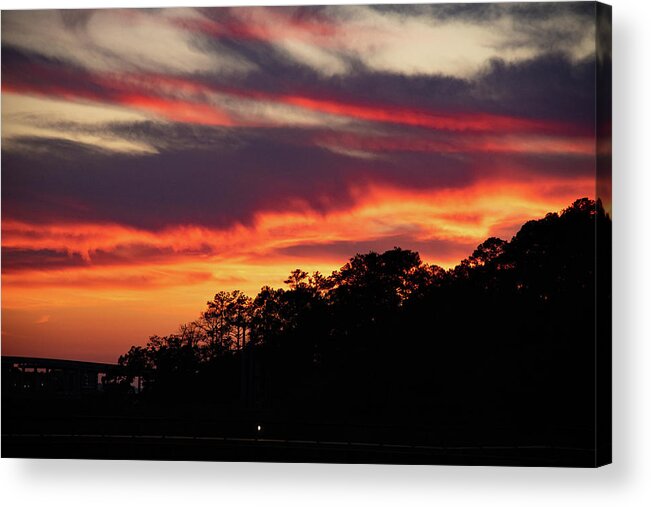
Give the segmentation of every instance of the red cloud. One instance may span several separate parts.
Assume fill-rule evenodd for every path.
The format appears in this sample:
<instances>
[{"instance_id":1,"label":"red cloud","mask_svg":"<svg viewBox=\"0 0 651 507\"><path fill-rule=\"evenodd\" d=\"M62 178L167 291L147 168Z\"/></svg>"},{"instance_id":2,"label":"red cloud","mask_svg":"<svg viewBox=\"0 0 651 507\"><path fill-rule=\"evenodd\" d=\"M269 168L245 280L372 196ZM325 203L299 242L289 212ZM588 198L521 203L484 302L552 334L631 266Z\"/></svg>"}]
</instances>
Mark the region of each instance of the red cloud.
<instances>
[{"instance_id":1,"label":"red cloud","mask_svg":"<svg viewBox=\"0 0 651 507\"><path fill-rule=\"evenodd\" d=\"M425 109L417 109L390 104L360 103L293 93L282 94L231 88L209 84L202 81L164 75L104 74L80 74L68 69L59 69L37 65L23 65L4 73L2 87L4 91L72 99L90 100L121 105L151 112L173 121L198 124L227 126L240 125L254 125L261 122L259 118L249 117L247 112L237 113L237 105L233 106L238 119L227 113L213 102L207 100L209 94L216 94L222 98L285 104L296 108L360 121L418 127L435 130L457 132L489 132L495 134L510 134L527 133L545 135L583 136L594 134L594 130L583 126L548 120L527 118L483 112L443 112Z\"/></svg>"}]
</instances>

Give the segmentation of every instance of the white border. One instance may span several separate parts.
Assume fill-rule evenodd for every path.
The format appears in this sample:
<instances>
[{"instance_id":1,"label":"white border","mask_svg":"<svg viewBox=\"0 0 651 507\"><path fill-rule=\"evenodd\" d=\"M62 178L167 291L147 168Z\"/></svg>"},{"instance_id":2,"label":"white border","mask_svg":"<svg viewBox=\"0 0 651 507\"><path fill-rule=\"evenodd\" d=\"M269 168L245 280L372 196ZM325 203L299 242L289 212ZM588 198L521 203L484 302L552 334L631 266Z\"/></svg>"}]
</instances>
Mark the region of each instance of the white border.
<instances>
[{"instance_id":1,"label":"white border","mask_svg":"<svg viewBox=\"0 0 651 507\"><path fill-rule=\"evenodd\" d=\"M651 48L650 3L642 0L612 0L614 21L614 198L614 464L597 470L419 466L326 465L240 463L134 462L55 460L0 460L0 494L4 505L40 505L50 507L66 505L120 506L124 505L181 506L200 505L335 506L339 504L386 506L426 504L500 506L576 506L651 505L651 394L651 330L649 326L651 253L649 210L651 185L649 157L651 128L649 52ZM135 6L126 0L58 0L0 0L0 9ZM316 2L253 0L136 0L136 6L261 5L265 4L346 3L339 1Z\"/></svg>"}]
</instances>

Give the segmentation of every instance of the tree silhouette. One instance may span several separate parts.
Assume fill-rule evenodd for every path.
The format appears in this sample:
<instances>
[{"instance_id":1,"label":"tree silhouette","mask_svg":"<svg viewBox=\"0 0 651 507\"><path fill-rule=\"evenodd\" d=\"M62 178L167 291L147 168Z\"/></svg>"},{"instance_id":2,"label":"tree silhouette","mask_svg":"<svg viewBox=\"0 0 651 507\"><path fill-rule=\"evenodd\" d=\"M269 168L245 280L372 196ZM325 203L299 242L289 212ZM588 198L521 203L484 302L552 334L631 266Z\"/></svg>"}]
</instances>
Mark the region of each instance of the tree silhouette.
<instances>
[{"instance_id":1,"label":"tree silhouette","mask_svg":"<svg viewBox=\"0 0 651 507\"><path fill-rule=\"evenodd\" d=\"M331 417L410 422L438 428L481 428L485 433L505 425L550 431L554 428L591 430L594 410L595 262L595 229L609 235L611 224L600 203L581 198L560 213L549 213L543 219L528 221L510 241L490 237L450 271L423 262L417 252L395 248L382 253L357 254L330 276L295 269L285 281L286 288L263 287L253 299L239 291L216 293L196 322L181 326L179 333L165 337L152 336L145 347L133 347L119 360L124 373L113 381L131 384L137 378L145 379L142 396L170 398L181 393L211 393L211 398L235 409L243 403L278 415L300 410L300 417L316 420ZM600 257L607 260L608 249L604 246Z\"/></svg>"}]
</instances>

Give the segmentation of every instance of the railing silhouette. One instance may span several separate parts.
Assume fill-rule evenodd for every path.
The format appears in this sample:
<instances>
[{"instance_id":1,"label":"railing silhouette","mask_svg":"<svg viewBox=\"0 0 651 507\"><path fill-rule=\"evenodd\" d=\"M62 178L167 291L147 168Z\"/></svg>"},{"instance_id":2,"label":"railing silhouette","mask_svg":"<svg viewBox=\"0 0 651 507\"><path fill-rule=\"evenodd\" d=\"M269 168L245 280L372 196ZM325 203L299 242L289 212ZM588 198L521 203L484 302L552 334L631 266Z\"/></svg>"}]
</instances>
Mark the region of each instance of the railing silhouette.
<instances>
[{"instance_id":1,"label":"railing silhouette","mask_svg":"<svg viewBox=\"0 0 651 507\"><path fill-rule=\"evenodd\" d=\"M118 365L104 363L59 359L16 356L2 356L2 384L3 394L23 396L32 396L79 397L83 394L98 392L102 392L104 384L103 379Z\"/></svg>"}]
</instances>

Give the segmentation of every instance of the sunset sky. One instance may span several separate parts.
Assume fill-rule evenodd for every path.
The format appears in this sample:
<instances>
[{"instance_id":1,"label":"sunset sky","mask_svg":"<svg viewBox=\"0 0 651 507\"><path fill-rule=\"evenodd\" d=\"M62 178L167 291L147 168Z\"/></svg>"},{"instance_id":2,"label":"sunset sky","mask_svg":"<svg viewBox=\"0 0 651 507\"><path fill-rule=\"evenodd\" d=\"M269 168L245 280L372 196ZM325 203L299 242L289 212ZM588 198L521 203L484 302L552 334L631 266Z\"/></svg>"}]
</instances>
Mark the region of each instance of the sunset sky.
<instances>
[{"instance_id":1,"label":"sunset sky","mask_svg":"<svg viewBox=\"0 0 651 507\"><path fill-rule=\"evenodd\" d=\"M564 208L578 197L595 197L595 63L597 59L594 3L553 4L469 4L421 6L52 11L2 12L2 354L114 361L133 344L143 344L149 335L173 333L180 323L194 319L217 290L242 289L253 295L265 284L279 287L293 268L330 273L355 253L399 247L417 250L425 261L451 268L490 235L509 240L524 221Z\"/></svg>"}]
</instances>

